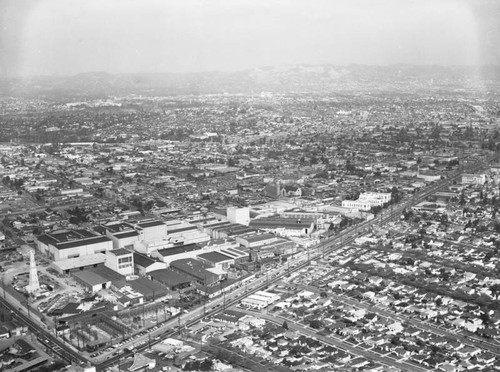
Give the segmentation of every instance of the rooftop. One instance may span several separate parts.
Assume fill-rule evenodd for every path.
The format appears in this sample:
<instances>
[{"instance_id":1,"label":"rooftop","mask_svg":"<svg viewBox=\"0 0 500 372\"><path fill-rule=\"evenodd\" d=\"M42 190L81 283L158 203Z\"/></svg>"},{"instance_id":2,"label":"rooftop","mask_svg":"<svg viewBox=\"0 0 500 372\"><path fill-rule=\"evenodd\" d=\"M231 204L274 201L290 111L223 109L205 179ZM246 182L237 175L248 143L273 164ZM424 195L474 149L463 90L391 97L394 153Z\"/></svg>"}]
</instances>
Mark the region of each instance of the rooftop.
<instances>
[{"instance_id":1,"label":"rooftop","mask_svg":"<svg viewBox=\"0 0 500 372\"><path fill-rule=\"evenodd\" d=\"M141 228L141 229L153 227L160 226L166 226L164 222L160 221L148 221L146 222L142 222L137 224L137 227Z\"/></svg>"},{"instance_id":2,"label":"rooftop","mask_svg":"<svg viewBox=\"0 0 500 372\"><path fill-rule=\"evenodd\" d=\"M132 254L132 252L126 249L122 248L117 248L119 249L110 250L109 253L111 253L115 255L115 256L119 256Z\"/></svg>"},{"instance_id":3,"label":"rooftop","mask_svg":"<svg viewBox=\"0 0 500 372\"><path fill-rule=\"evenodd\" d=\"M213 263L218 263L227 261L231 261L235 260L231 257L221 253L217 252L206 252L208 253L203 253L197 256Z\"/></svg>"},{"instance_id":4,"label":"rooftop","mask_svg":"<svg viewBox=\"0 0 500 372\"><path fill-rule=\"evenodd\" d=\"M158 250L158 252L161 256L165 257L183 253L199 250L201 250L201 247L197 244L192 243L194 244L190 244L176 247L162 249Z\"/></svg>"}]
</instances>

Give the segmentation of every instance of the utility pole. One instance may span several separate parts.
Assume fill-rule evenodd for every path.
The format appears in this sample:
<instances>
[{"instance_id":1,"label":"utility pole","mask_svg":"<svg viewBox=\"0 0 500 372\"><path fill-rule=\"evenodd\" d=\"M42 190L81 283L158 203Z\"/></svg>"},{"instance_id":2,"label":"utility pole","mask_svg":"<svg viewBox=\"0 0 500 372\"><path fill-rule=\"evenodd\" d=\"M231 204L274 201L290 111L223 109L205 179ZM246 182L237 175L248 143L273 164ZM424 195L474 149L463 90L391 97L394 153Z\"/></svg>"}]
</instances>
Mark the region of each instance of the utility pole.
<instances>
[{"instance_id":1,"label":"utility pole","mask_svg":"<svg viewBox=\"0 0 500 372\"><path fill-rule=\"evenodd\" d=\"M26 299L26 306L29 320L30 318L31 320L30 312L29 299L29 295Z\"/></svg>"},{"instance_id":2,"label":"utility pole","mask_svg":"<svg viewBox=\"0 0 500 372\"><path fill-rule=\"evenodd\" d=\"M203 319L205 319L206 315L206 299L204 295L202 296L203 298Z\"/></svg>"},{"instance_id":3,"label":"utility pole","mask_svg":"<svg viewBox=\"0 0 500 372\"><path fill-rule=\"evenodd\" d=\"M183 313L179 312L178 319L178 331L180 337L181 335L181 314Z\"/></svg>"}]
</instances>

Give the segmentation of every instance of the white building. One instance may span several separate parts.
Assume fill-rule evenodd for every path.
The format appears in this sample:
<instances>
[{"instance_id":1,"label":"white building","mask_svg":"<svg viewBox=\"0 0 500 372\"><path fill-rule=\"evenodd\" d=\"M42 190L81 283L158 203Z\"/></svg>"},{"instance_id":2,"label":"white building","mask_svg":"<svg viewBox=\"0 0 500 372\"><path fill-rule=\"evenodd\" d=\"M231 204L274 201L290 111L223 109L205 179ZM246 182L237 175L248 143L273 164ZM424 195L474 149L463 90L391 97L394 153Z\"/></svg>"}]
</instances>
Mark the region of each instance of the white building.
<instances>
[{"instance_id":1,"label":"white building","mask_svg":"<svg viewBox=\"0 0 500 372\"><path fill-rule=\"evenodd\" d=\"M251 233L253 234L242 235L235 238L236 242L243 246L247 248L257 247L275 242L280 239L273 234L267 233L261 234L257 234Z\"/></svg>"},{"instance_id":2,"label":"white building","mask_svg":"<svg viewBox=\"0 0 500 372\"><path fill-rule=\"evenodd\" d=\"M118 273L124 276L134 275L134 261L132 252L122 248L117 249L106 251L106 259L105 266Z\"/></svg>"},{"instance_id":3,"label":"white building","mask_svg":"<svg viewBox=\"0 0 500 372\"><path fill-rule=\"evenodd\" d=\"M352 210L368 211L370 210L372 206L370 202L366 201L352 200L346 200L342 201L342 207L347 208L354 209Z\"/></svg>"},{"instance_id":4,"label":"white building","mask_svg":"<svg viewBox=\"0 0 500 372\"><path fill-rule=\"evenodd\" d=\"M249 296L241 300L242 305L250 308L259 309L263 309L271 304L280 300L280 296L278 294L262 291L257 291L256 293Z\"/></svg>"},{"instance_id":5,"label":"white building","mask_svg":"<svg viewBox=\"0 0 500 372\"><path fill-rule=\"evenodd\" d=\"M121 248L132 249L136 246L139 241L139 231L135 230L133 226L127 223L121 222L105 225L104 227L106 230L106 236L110 238L113 242L113 248L116 249Z\"/></svg>"},{"instance_id":6,"label":"white building","mask_svg":"<svg viewBox=\"0 0 500 372\"><path fill-rule=\"evenodd\" d=\"M164 222L156 220L151 220L147 221L143 221L135 225L135 229L139 232L140 237L139 238L140 240L148 243L166 239L167 235L167 226Z\"/></svg>"},{"instance_id":7,"label":"white building","mask_svg":"<svg viewBox=\"0 0 500 372\"><path fill-rule=\"evenodd\" d=\"M250 209L247 207L240 208L234 207L228 207L227 210L227 218L230 222L248 226L250 222Z\"/></svg>"},{"instance_id":8,"label":"white building","mask_svg":"<svg viewBox=\"0 0 500 372\"><path fill-rule=\"evenodd\" d=\"M484 174L463 174L462 177L462 184L470 184L481 185L485 184L486 180L486 175Z\"/></svg>"},{"instance_id":9,"label":"white building","mask_svg":"<svg viewBox=\"0 0 500 372\"><path fill-rule=\"evenodd\" d=\"M172 220L167 222L167 240L171 243L170 247L171 246L182 244L186 245L189 244L204 243L210 241L210 237L207 233L200 231L196 225L185 221L177 220Z\"/></svg>"},{"instance_id":10,"label":"white building","mask_svg":"<svg viewBox=\"0 0 500 372\"><path fill-rule=\"evenodd\" d=\"M113 243L108 237L95 235L85 230L71 230L58 233L45 234L35 239L36 244L38 249L49 257L52 261L59 261L97 254L98 253L104 253L109 250L113 249Z\"/></svg>"},{"instance_id":11,"label":"white building","mask_svg":"<svg viewBox=\"0 0 500 372\"><path fill-rule=\"evenodd\" d=\"M365 211L369 211L373 207L378 206L382 206L387 203L391 201L391 193L364 192L360 194L358 200L346 200L342 201L342 207L349 208L354 210Z\"/></svg>"},{"instance_id":12,"label":"white building","mask_svg":"<svg viewBox=\"0 0 500 372\"><path fill-rule=\"evenodd\" d=\"M365 192L360 194L358 200L363 201L368 201L374 203L380 201L382 204L390 202L391 198L391 193L385 193L369 192Z\"/></svg>"}]
</instances>

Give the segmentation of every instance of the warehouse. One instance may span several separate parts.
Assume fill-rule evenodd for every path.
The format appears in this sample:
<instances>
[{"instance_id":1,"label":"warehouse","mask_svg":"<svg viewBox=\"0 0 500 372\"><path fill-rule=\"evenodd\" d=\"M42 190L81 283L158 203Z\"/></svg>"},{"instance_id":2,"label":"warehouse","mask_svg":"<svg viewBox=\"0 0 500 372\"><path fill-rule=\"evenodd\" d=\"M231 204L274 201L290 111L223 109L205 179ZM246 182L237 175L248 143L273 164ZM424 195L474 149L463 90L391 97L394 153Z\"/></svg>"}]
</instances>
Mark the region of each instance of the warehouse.
<instances>
[{"instance_id":1,"label":"warehouse","mask_svg":"<svg viewBox=\"0 0 500 372\"><path fill-rule=\"evenodd\" d=\"M257 291L256 293L249 296L241 300L241 304L247 307L257 309L262 309L279 300L280 300L280 296L274 293L262 291Z\"/></svg>"},{"instance_id":2,"label":"warehouse","mask_svg":"<svg viewBox=\"0 0 500 372\"><path fill-rule=\"evenodd\" d=\"M192 278L186 275L171 269L162 269L153 271L149 274L152 279L161 283L168 287L170 290L174 291L185 288L189 287L191 284Z\"/></svg>"},{"instance_id":3,"label":"warehouse","mask_svg":"<svg viewBox=\"0 0 500 372\"><path fill-rule=\"evenodd\" d=\"M188 258L190 259L184 259L171 262L171 268L176 271L180 272L189 276L195 282L201 285L208 286L213 286L219 284L219 276L213 273L208 270L209 266L201 262L194 259Z\"/></svg>"},{"instance_id":4,"label":"warehouse","mask_svg":"<svg viewBox=\"0 0 500 372\"><path fill-rule=\"evenodd\" d=\"M77 282L85 288L85 290L93 294L97 292L102 289L107 289L112 285L110 280L99 275L89 270L85 270L83 271L72 273Z\"/></svg>"}]
</instances>

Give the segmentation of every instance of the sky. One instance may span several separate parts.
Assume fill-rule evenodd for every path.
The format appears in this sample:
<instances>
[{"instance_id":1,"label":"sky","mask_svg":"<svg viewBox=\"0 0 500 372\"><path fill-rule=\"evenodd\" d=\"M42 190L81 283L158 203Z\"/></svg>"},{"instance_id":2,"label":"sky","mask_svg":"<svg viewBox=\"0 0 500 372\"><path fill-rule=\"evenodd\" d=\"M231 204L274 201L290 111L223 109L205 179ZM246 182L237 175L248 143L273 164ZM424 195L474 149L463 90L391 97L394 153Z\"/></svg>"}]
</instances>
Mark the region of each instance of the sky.
<instances>
[{"instance_id":1,"label":"sky","mask_svg":"<svg viewBox=\"0 0 500 372\"><path fill-rule=\"evenodd\" d=\"M298 64L369 65L411 64L422 65L457 65L500 64L500 1L495 0L22 0L0 0L0 76L67 75L93 71L114 73L163 72L234 71L269 66Z\"/></svg>"}]
</instances>

